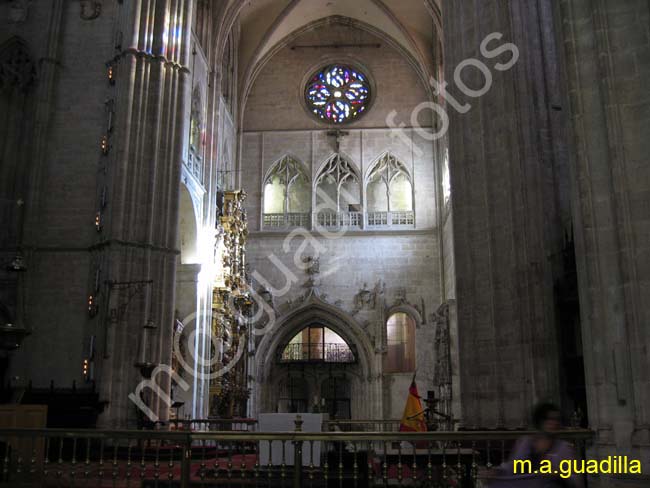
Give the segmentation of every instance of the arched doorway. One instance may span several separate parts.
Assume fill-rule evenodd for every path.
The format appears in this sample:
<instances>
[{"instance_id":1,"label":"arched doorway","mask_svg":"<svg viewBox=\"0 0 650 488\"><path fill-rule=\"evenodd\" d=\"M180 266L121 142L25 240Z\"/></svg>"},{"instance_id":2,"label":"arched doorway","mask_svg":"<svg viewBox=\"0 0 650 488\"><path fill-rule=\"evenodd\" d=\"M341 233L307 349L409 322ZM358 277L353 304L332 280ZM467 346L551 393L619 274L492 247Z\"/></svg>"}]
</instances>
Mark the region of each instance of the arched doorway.
<instances>
[{"instance_id":1,"label":"arched doorway","mask_svg":"<svg viewBox=\"0 0 650 488\"><path fill-rule=\"evenodd\" d=\"M194 359L201 351L197 349L206 345L187 341L196 329L205 328L205 319L200 312L202 303L206 303L209 289L200 279L202 264L199 239L202 216L200 203L203 196L192 184L190 178L184 178L180 184L179 201L179 228L177 246L180 252L177 258L174 312L175 316L172 339L173 343L177 340L182 346L183 360L194 368ZM204 385L192 373L180 365L178 358L173 355L172 368L192 387L186 391L172 383L172 401L183 403L181 407L171 415L198 417L203 416L205 399Z\"/></svg>"},{"instance_id":2,"label":"arched doorway","mask_svg":"<svg viewBox=\"0 0 650 488\"><path fill-rule=\"evenodd\" d=\"M291 405L303 408L303 412L316 412L329 413L337 418L369 418L381 415L381 382L377 373L381 356L376 354L367 335L354 319L341 310L313 296L303 304L279 319L263 337L258 346L255 357L256 379L253 402L253 413L277 412ZM306 383L304 390L287 390L288 378L300 379ZM307 402L302 401L306 395Z\"/></svg>"},{"instance_id":3,"label":"arched doorway","mask_svg":"<svg viewBox=\"0 0 650 488\"><path fill-rule=\"evenodd\" d=\"M387 346L387 353L384 357L384 365L383 369L384 373L401 373L412 372L416 370L415 355L416 357L415 338L416 322L408 313L401 311L390 314L386 324Z\"/></svg>"}]
</instances>

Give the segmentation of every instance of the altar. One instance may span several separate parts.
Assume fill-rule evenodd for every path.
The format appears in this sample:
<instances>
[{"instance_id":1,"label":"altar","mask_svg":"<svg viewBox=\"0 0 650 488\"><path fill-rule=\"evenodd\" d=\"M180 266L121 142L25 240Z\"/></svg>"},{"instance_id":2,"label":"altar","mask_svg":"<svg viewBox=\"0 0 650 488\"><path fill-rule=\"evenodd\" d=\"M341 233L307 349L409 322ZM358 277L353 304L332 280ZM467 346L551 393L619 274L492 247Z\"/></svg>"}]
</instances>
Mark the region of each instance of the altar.
<instances>
[{"instance_id":1,"label":"altar","mask_svg":"<svg viewBox=\"0 0 650 488\"><path fill-rule=\"evenodd\" d=\"M302 421L301 431L311 433L322 432L323 423L329 419L328 414L296 413L261 413L258 418L258 430L265 433L274 432L295 432L296 428L295 420L298 415ZM284 447L282 441L261 441L259 447L260 466L266 466L270 464L275 466L283 464L290 466L294 466L294 446L292 442L284 441ZM316 441L312 442L304 442L302 448L302 465L306 466L312 463L316 467L320 466L321 458L321 442Z\"/></svg>"}]
</instances>

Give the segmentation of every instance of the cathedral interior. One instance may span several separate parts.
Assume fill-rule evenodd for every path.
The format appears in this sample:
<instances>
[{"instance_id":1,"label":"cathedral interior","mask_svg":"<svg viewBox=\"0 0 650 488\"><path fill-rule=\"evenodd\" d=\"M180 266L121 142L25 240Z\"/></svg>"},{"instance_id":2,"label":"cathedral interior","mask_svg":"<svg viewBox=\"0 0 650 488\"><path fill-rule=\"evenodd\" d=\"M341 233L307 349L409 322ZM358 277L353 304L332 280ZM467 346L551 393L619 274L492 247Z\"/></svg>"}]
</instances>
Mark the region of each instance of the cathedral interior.
<instances>
[{"instance_id":1,"label":"cathedral interior","mask_svg":"<svg viewBox=\"0 0 650 488\"><path fill-rule=\"evenodd\" d=\"M179 486L380 486L483 487L523 434L534 432L533 405L554 405L563 423L560 432L581 460L636 459L643 468L573 473L571 483L551 486L650 487L650 301L650 116L650 2L633 0L0 0L0 430L1 486L71 486L81 477L94 486Z\"/></svg>"}]
</instances>

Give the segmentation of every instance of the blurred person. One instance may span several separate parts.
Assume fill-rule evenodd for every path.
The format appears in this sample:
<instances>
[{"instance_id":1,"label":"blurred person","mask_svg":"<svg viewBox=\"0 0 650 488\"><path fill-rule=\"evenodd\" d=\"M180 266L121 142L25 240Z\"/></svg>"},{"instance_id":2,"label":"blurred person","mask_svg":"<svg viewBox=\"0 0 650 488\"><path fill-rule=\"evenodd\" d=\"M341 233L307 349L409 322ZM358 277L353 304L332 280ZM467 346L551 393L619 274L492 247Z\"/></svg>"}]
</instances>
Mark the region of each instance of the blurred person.
<instances>
[{"instance_id":1,"label":"blurred person","mask_svg":"<svg viewBox=\"0 0 650 488\"><path fill-rule=\"evenodd\" d=\"M571 467L575 458L575 450L570 443L558 438L557 433L562 429L560 409L552 403L540 403L533 408L533 424L537 432L533 435L520 438L517 442L512 452L509 460L490 472L487 477L489 488L583 488L582 475L573 473L568 477L562 477L563 472L560 466L561 461L571 461ZM515 460L530 461L530 473L515 472ZM548 465L549 460L552 466L550 474L540 474L542 463Z\"/></svg>"}]
</instances>

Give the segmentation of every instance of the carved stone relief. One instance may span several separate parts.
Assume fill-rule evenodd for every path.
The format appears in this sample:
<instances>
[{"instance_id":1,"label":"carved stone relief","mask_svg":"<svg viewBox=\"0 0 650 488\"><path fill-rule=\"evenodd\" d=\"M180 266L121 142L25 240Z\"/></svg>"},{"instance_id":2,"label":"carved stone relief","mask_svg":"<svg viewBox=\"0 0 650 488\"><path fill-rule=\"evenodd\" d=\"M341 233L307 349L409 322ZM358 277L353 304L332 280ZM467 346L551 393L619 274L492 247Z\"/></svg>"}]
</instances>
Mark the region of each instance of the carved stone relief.
<instances>
[{"instance_id":1,"label":"carved stone relief","mask_svg":"<svg viewBox=\"0 0 650 488\"><path fill-rule=\"evenodd\" d=\"M395 292L395 301L394 306L397 306L407 304L407 293L405 288L397 288Z\"/></svg>"},{"instance_id":2,"label":"carved stone relief","mask_svg":"<svg viewBox=\"0 0 650 488\"><path fill-rule=\"evenodd\" d=\"M320 293L319 287L320 283L319 274L320 276L320 261L318 257L309 256L301 258L304 265L304 270L307 276L307 278L302 286L306 289L306 293L302 296L302 300L305 301L309 299L309 297L314 296L324 300L326 299L326 295Z\"/></svg>"},{"instance_id":3,"label":"carved stone relief","mask_svg":"<svg viewBox=\"0 0 650 488\"><path fill-rule=\"evenodd\" d=\"M26 21L28 17L30 7L33 0L18 0L13 2L9 8L9 15L10 23L22 23Z\"/></svg>"},{"instance_id":4,"label":"carved stone relief","mask_svg":"<svg viewBox=\"0 0 650 488\"><path fill-rule=\"evenodd\" d=\"M351 315L355 315L364 310L375 310L377 307L378 296L384 292L385 284L380 279L370 291L366 282L354 297L354 308Z\"/></svg>"},{"instance_id":5,"label":"carved stone relief","mask_svg":"<svg viewBox=\"0 0 650 488\"><path fill-rule=\"evenodd\" d=\"M14 89L18 89L22 91L26 91L36 78L36 69L23 42L15 38L4 45L0 47L0 90L7 91Z\"/></svg>"},{"instance_id":6,"label":"carved stone relief","mask_svg":"<svg viewBox=\"0 0 650 488\"><path fill-rule=\"evenodd\" d=\"M449 305L445 301L431 317L431 321L435 328L435 338L434 347L435 351L434 384L437 390L437 401L440 412L446 415L451 415L452 388L451 351L449 323Z\"/></svg>"},{"instance_id":7,"label":"carved stone relief","mask_svg":"<svg viewBox=\"0 0 650 488\"><path fill-rule=\"evenodd\" d=\"M101 13L102 7L101 2L96 0L80 0L80 18L84 20L93 20L99 17Z\"/></svg>"}]
</instances>

